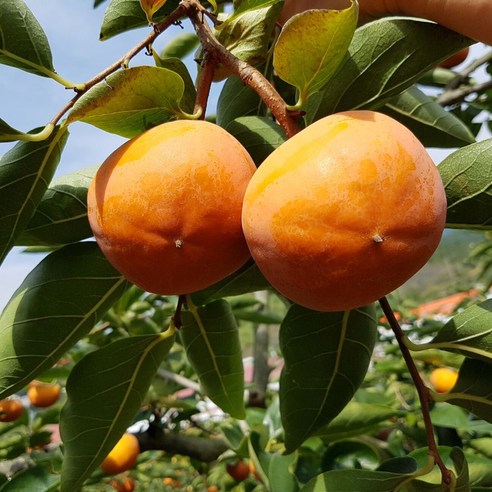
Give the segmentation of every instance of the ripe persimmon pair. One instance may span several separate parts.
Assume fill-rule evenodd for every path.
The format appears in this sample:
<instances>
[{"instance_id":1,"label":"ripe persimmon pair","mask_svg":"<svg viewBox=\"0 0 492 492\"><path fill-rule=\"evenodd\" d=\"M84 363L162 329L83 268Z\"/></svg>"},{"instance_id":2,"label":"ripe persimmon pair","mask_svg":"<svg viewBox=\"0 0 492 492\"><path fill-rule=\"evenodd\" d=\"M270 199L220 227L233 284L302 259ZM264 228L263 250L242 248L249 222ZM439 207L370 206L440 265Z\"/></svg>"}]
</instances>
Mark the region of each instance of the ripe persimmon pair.
<instances>
[{"instance_id":1,"label":"ripe persimmon pair","mask_svg":"<svg viewBox=\"0 0 492 492\"><path fill-rule=\"evenodd\" d=\"M235 138L217 125L203 121L176 121L162 124L127 142L108 157L96 175L88 194L89 219L97 241L110 262L130 280L148 291L165 295L183 295L205 288L234 272L252 255L262 273L279 292L296 303L321 311L347 310L371 303L399 287L426 263L439 243L445 223L446 199L442 182L434 164L423 146L407 128L389 117L373 111L351 111L328 116L312 124L276 149L257 169L247 151Z\"/></svg>"}]
</instances>

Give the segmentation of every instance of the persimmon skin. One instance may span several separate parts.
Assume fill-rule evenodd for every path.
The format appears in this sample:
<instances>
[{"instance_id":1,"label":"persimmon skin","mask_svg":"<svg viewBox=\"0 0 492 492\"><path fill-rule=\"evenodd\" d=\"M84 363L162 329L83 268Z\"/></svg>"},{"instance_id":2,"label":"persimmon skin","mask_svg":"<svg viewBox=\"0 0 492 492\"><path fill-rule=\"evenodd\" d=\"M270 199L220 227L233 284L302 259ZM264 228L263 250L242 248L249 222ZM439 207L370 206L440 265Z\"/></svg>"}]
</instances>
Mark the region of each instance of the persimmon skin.
<instances>
[{"instance_id":1,"label":"persimmon skin","mask_svg":"<svg viewBox=\"0 0 492 492\"><path fill-rule=\"evenodd\" d=\"M29 384L29 387L27 393L28 398L32 405L41 408L46 408L51 406L56 403L59 399L61 394L61 386L57 383L53 384L49 383L43 383L38 381L34 381Z\"/></svg>"},{"instance_id":2,"label":"persimmon skin","mask_svg":"<svg viewBox=\"0 0 492 492\"><path fill-rule=\"evenodd\" d=\"M101 464L101 468L106 474L115 475L127 471L135 465L140 451L140 446L137 437L130 433L124 433L120 439L106 457Z\"/></svg>"},{"instance_id":3,"label":"persimmon skin","mask_svg":"<svg viewBox=\"0 0 492 492\"><path fill-rule=\"evenodd\" d=\"M20 400L16 399L5 399L0 401L0 422L12 422L20 418L24 412L24 407Z\"/></svg>"},{"instance_id":4,"label":"persimmon skin","mask_svg":"<svg viewBox=\"0 0 492 492\"><path fill-rule=\"evenodd\" d=\"M274 151L261 165L248 186L243 204L243 230L252 255L259 268L275 289L291 300L305 307L320 311L343 311L370 304L398 288L425 264L439 244L445 223L446 199L442 182L436 167L423 146L409 130L388 116L373 111L350 111L326 117L309 126Z\"/></svg>"},{"instance_id":5,"label":"persimmon skin","mask_svg":"<svg viewBox=\"0 0 492 492\"><path fill-rule=\"evenodd\" d=\"M188 294L209 286L240 268L250 258L241 227L241 209L245 189L256 168L249 154L237 140L223 129L209 122L179 120L160 125L127 142L110 155L98 171L88 191L88 216L95 238L108 260L128 279L147 291L164 295Z\"/></svg>"},{"instance_id":6,"label":"persimmon skin","mask_svg":"<svg viewBox=\"0 0 492 492\"><path fill-rule=\"evenodd\" d=\"M465 47L452 55L448 58L439 63L439 67L451 69L459 65L465 61L468 56L470 50L469 47Z\"/></svg>"},{"instance_id":7,"label":"persimmon skin","mask_svg":"<svg viewBox=\"0 0 492 492\"><path fill-rule=\"evenodd\" d=\"M458 372L450 368L445 367L441 367L435 369L430 373L429 380L431 384L438 393L446 393L450 391L455 385L458 379Z\"/></svg>"}]
</instances>

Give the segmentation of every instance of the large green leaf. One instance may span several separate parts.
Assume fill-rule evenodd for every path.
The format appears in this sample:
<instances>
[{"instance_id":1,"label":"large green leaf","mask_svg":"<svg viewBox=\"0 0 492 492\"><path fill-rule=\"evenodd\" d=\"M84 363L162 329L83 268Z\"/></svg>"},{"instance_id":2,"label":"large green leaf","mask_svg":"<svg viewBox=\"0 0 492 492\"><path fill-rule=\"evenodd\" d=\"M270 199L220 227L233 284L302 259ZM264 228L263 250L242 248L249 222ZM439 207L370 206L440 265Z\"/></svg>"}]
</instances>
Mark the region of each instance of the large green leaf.
<instances>
[{"instance_id":1,"label":"large green leaf","mask_svg":"<svg viewBox=\"0 0 492 492\"><path fill-rule=\"evenodd\" d=\"M237 271L222 280L203 290L192 294L193 302L197 305L203 305L228 296L234 296L264 290L270 288L270 285L258 268L251 260Z\"/></svg>"},{"instance_id":2,"label":"large green leaf","mask_svg":"<svg viewBox=\"0 0 492 492\"><path fill-rule=\"evenodd\" d=\"M85 356L73 369L67 381L67 401L61 412L60 421L60 429L64 445L64 457L62 471L61 491L71 492L82 488L83 482L103 460L115 445L123 433L132 423L164 356L168 353L174 343L174 337L170 332L157 335L131 337L119 340Z\"/></svg>"},{"instance_id":3,"label":"large green leaf","mask_svg":"<svg viewBox=\"0 0 492 492\"><path fill-rule=\"evenodd\" d=\"M15 129L6 123L4 120L0 119L0 142L10 142L19 140L19 136L23 134L21 131Z\"/></svg>"},{"instance_id":4,"label":"large green leaf","mask_svg":"<svg viewBox=\"0 0 492 492\"><path fill-rule=\"evenodd\" d=\"M471 306L456 315L441 328L433 340L426 344L414 347L423 350L427 348L433 348L455 352L459 353L468 357L480 359L485 362L492 363L492 298L481 303Z\"/></svg>"},{"instance_id":5,"label":"large green leaf","mask_svg":"<svg viewBox=\"0 0 492 492\"><path fill-rule=\"evenodd\" d=\"M196 93L195 85L186 65L178 58L174 57L168 57L158 56L156 52L153 50L154 59L156 66L162 68L170 70L178 74L182 79L184 83L184 92L180 102L180 106L190 111L194 108Z\"/></svg>"},{"instance_id":6,"label":"large green leaf","mask_svg":"<svg viewBox=\"0 0 492 492\"><path fill-rule=\"evenodd\" d=\"M91 166L72 173L58 177L51 184L45 193L20 237L16 242L16 245L43 245L47 246L62 245L92 237L92 233L87 216L87 205L86 200L88 188L99 166Z\"/></svg>"},{"instance_id":7,"label":"large green leaf","mask_svg":"<svg viewBox=\"0 0 492 492\"><path fill-rule=\"evenodd\" d=\"M49 138L40 142L19 142L0 159L0 263L1 263L22 232L32 215L38 203L43 196L52 178L60 159L62 151L68 136L66 127L55 130Z\"/></svg>"},{"instance_id":8,"label":"large green leaf","mask_svg":"<svg viewBox=\"0 0 492 492\"><path fill-rule=\"evenodd\" d=\"M412 131L425 147L460 147L475 142L474 136L466 125L452 113L446 110L432 98L425 94L416 87L412 87L388 101L382 111L399 121Z\"/></svg>"},{"instance_id":9,"label":"large green leaf","mask_svg":"<svg viewBox=\"0 0 492 492\"><path fill-rule=\"evenodd\" d=\"M189 361L197 375L204 393L225 412L229 413L232 417L241 419L245 418L244 397L244 373L238 327L230 306L225 300L218 300L199 308L190 305L190 310L182 313L182 326L179 332Z\"/></svg>"},{"instance_id":10,"label":"large green leaf","mask_svg":"<svg viewBox=\"0 0 492 492\"><path fill-rule=\"evenodd\" d=\"M492 229L492 165L492 138L469 145L456 151L446 158L438 167L445 187L448 204L447 215L447 227L458 228Z\"/></svg>"},{"instance_id":11,"label":"large green leaf","mask_svg":"<svg viewBox=\"0 0 492 492\"><path fill-rule=\"evenodd\" d=\"M37 20L23 0L9 0L2 2L0 10L0 63L15 67L37 75L46 76L54 72L50 47L45 33Z\"/></svg>"},{"instance_id":12,"label":"large green leaf","mask_svg":"<svg viewBox=\"0 0 492 492\"><path fill-rule=\"evenodd\" d=\"M251 1L243 1L233 14L220 24L217 25L215 35L219 42L238 58L251 64L257 64L266 60L271 39L272 32L283 2L280 0L253 0Z\"/></svg>"},{"instance_id":13,"label":"large green leaf","mask_svg":"<svg viewBox=\"0 0 492 492\"><path fill-rule=\"evenodd\" d=\"M49 469L38 466L35 466L15 475L8 483L1 488L1 492L25 492L29 491L36 492L54 492L59 489L60 477L52 473Z\"/></svg>"},{"instance_id":14,"label":"large green leaf","mask_svg":"<svg viewBox=\"0 0 492 492\"><path fill-rule=\"evenodd\" d=\"M277 148L287 140L285 133L281 127L270 118L257 116L246 116L235 119L225 126L225 129L235 137L246 149L257 165L259 165Z\"/></svg>"},{"instance_id":15,"label":"large green leaf","mask_svg":"<svg viewBox=\"0 0 492 492\"><path fill-rule=\"evenodd\" d=\"M383 105L387 100L413 85L425 72L456 51L472 43L471 40L436 24L422 20L401 18L386 18L367 24L356 30L347 55L336 73L330 80L328 84L310 98L305 108L307 112L306 119L308 123L335 112L353 109L375 109Z\"/></svg>"},{"instance_id":16,"label":"large green leaf","mask_svg":"<svg viewBox=\"0 0 492 492\"><path fill-rule=\"evenodd\" d=\"M292 17L285 24L274 47L273 65L278 76L298 89L299 107L301 107L311 94L315 93L324 86L333 75L344 58L355 31L358 17L358 3L352 0L350 7L342 10L308 10Z\"/></svg>"},{"instance_id":17,"label":"large green leaf","mask_svg":"<svg viewBox=\"0 0 492 492\"><path fill-rule=\"evenodd\" d=\"M458 380L453 388L447 393L432 394L434 400L439 401L443 401L463 407L488 422L492 422L492 364L475 359L465 359L460 369Z\"/></svg>"},{"instance_id":18,"label":"large green leaf","mask_svg":"<svg viewBox=\"0 0 492 492\"><path fill-rule=\"evenodd\" d=\"M317 476L310 480L307 485L302 488L300 492L325 492L329 491L352 492L393 492L396 490L414 474L412 473L395 473L382 471L354 470L336 470L327 472Z\"/></svg>"},{"instance_id":19,"label":"large green leaf","mask_svg":"<svg viewBox=\"0 0 492 492\"><path fill-rule=\"evenodd\" d=\"M469 472L469 466L461 449L459 448L451 448L439 445L438 450L440 455L447 468L453 470L456 477L456 482L454 490L457 492L470 492L470 484L480 482L477 478L477 471L480 475L480 469L483 463L476 466L472 477ZM404 490L410 492L442 492L443 490L441 471L435 466L431 472L410 482ZM424 466L428 459L429 453L428 448L420 448L410 453L410 456L416 460L420 466Z\"/></svg>"},{"instance_id":20,"label":"large green leaf","mask_svg":"<svg viewBox=\"0 0 492 492\"><path fill-rule=\"evenodd\" d=\"M346 312L324 313L309 310L294 304L289 310L281 326L279 340L285 363L280 380L280 405L282 420L285 431L285 444L287 452L292 452L305 440L331 421L339 414L351 399L363 380L369 365L376 339L377 325L374 307L370 306Z\"/></svg>"},{"instance_id":21,"label":"large green leaf","mask_svg":"<svg viewBox=\"0 0 492 492\"><path fill-rule=\"evenodd\" d=\"M229 77L225 83L220 93L217 105L217 111L216 120L217 124L225 128L230 123L237 118L251 115L262 116L262 101L258 94L252 89L247 86L237 77Z\"/></svg>"},{"instance_id":22,"label":"large green leaf","mask_svg":"<svg viewBox=\"0 0 492 492\"><path fill-rule=\"evenodd\" d=\"M391 407L366 403L360 403L352 401L327 425L318 430L316 434L332 442L339 439L346 439L350 437L360 435L370 430L389 419L405 415L406 413Z\"/></svg>"},{"instance_id":23,"label":"large green leaf","mask_svg":"<svg viewBox=\"0 0 492 492\"><path fill-rule=\"evenodd\" d=\"M86 122L106 131L130 138L135 136L150 128L175 118L184 111L192 111L192 107L180 107L181 102L187 104L188 99L182 99L186 88L183 79L176 72L163 68L147 66L139 66L118 71L90 89L76 102L67 119L68 123L79 121Z\"/></svg>"},{"instance_id":24,"label":"large green leaf","mask_svg":"<svg viewBox=\"0 0 492 492\"><path fill-rule=\"evenodd\" d=\"M140 5L139 0L112 0L105 12L100 32L100 40L106 40L118 34L137 28L148 26L148 22L145 14ZM177 7L179 0L167 0L166 4L153 16L153 20L157 22Z\"/></svg>"},{"instance_id":25,"label":"large green leaf","mask_svg":"<svg viewBox=\"0 0 492 492\"><path fill-rule=\"evenodd\" d=\"M199 39L195 33L182 33L173 37L162 49L160 53L160 58L177 58L181 59L190 54L199 44Z\"/></svg>"},{"instance_id":26,"label":"large green leaf","mask_svg":"<svg viewBox=\"0 0 492 492\"><path fill-rule=\"evenodd\" d=\"M105 313L124 291L127 281L110 265L94 242L84 242L66 246L47 256L25 279L13 295L0 317L0 399L13 394L33 379L54 365L62 355L93 327L95 322Z\"/></svg>"}]
</instances>

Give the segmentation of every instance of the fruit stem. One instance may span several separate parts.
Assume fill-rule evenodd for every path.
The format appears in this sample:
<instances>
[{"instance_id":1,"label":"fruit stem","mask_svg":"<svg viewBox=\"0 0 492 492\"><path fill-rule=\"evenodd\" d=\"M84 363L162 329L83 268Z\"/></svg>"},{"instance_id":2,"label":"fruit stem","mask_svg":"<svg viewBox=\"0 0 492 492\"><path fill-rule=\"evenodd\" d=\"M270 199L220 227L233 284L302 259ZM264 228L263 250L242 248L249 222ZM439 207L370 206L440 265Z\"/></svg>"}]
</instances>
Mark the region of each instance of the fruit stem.
<instances>
[{"instance_id":1,"label":"fruit stem","mask_svg":"<svg viewBox=\"0 0 492 492\"><path fill-rule=\"evenodd\" d=\"M179 297L174 315L172 316L172 320L176 329L180 329L182 325L181 318L181 314L182 308L186 301L186 296L184 295L180 295Z\"/></svg>"},{"instance_id":2,"label":"fruit stem","mask_svg":"<svg viewBox=\"0 0 492 492\"><path fill-rule=\"evenodd\" d=\"M417 391L420 403L426 434L427 442L429 453L434 459L441 472L442 482L448 487L453 481L452 473L445 465L439 453L434 434L432 422L430 416L430 404L431 398L429 390L422 380L420 376L417 368L408 348L404 343L405 335L398 322L386 297L382 297L379 301L382 309L393 331Z\"/></svg>"},{"instance_id":3,"label":"fruit stem","mask_svg":"<svg viewBox=\"0 0 492 492\"><path fill-rule=\"evenodd\" d=\"M300 128L295 119L289 112L284 100L272 85L263 75L263 74L246 62L239 59L224 47L215 37L203 14L203 8L197 0L182 0L180 4L184 6L197 34L204 52L207 53L219 63L225 66L245 84L256 92L268 107L289 138L299 132Z\"/></svg>"}]
</instances>

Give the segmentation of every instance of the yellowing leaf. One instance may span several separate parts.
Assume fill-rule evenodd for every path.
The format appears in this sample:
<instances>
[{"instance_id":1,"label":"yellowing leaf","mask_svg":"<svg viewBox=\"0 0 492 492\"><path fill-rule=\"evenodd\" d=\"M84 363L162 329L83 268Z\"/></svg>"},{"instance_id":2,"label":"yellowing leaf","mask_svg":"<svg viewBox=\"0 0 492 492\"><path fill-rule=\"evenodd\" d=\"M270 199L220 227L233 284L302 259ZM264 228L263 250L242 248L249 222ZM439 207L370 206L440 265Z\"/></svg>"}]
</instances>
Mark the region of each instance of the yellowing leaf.
<instances>
[{"instance_id":1,"label":"yellowing leaf","mask_svg":"<svg viewBox=\"0 0 492 492\"><path fill-rule=\"evenodd\" d=\"M325 85L336 70L346 54L356 28L358 16L358 7L356 2L352 1L351 7L343 10L309 10L294 16L286 23L279 37L274 50L273 64L276 72L280 78L294 86L299 90L299 107L312 94Z\"/></svg>"}]
</instances>

